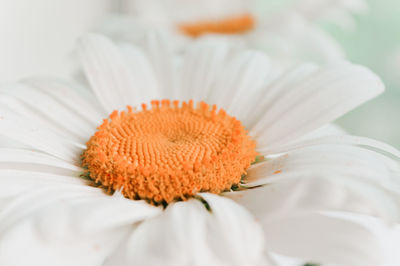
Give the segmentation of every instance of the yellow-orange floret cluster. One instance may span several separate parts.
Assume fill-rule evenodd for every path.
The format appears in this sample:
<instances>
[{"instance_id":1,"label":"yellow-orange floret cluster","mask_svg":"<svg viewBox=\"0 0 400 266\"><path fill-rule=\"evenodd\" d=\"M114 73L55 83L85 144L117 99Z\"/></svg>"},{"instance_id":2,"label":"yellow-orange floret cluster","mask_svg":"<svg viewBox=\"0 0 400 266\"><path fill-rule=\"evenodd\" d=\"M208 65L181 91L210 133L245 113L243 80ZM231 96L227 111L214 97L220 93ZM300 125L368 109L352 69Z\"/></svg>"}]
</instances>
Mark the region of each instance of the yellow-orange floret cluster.
<instances>
[{"instance_id":1,"label":"yellow-orange floret cluster","mask_svg":"<svg viewBox=\"0 0 400 266\"><path fill-rule=\"evenodd\" d=\"M184 200L200 192L219 193L229 189L240 182L241 178L257 155L255 151L255 143L247 134L240 121L228 115L222 108L218 111L215 105L211 107L205 103L201 102L195 107L192 101L184 102L164 100L160 101L152 101L150 109L144 103L141 111L137 111L128 106L128 110L120 112L115 111L106 119L87 143L87 148L83 154L83 166L87 167L90 178L113 190L120 190L125 197L132 199L144 199L156 204L163 203L169 203L175 200Z\"/></svg>"},{"instance_id":2,"label":"yellow-orange floret cluster","mask_svg":"<svg viewBox=\"0 0 400 266\"><path fill-rule=\"evenodd\" d=\"M180 24L179 29L185 34L192 37L196 37L200 36L204 34L214 33L219 34L240 34L250 30L254 28L255 21L252 15L248 14L243 15L231 17L224 19L212 21L204 21L193 23Z\"/></svg>"}]
</instances>

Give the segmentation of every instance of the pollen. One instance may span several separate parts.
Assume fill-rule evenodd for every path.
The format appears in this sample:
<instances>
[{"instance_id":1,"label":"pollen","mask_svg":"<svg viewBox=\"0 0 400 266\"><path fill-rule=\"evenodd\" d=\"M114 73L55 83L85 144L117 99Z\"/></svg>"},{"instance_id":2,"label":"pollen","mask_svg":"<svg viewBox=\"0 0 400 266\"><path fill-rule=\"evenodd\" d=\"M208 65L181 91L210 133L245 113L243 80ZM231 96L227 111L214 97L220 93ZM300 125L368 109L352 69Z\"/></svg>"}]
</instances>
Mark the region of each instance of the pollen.
<instances>
[{"instance_id":1,"label":"pollen","mask_svg":"<svg viewBox=\"0 0 400 266\"><path fill-rule=\"evenodd\" d=\"M200 102L195 107L193 101L185 102L164 100L160 101L152 101L150 106L143 104L140 112L128 106L126 111L115 111L99 126L97 131L87 143L87 147L82 156L83 166L87 169L89 177L109 189L114 191L118 190L126 197L132 199L143 199L155 204L164 204L179 200L185 200L201 192L220 193L238 185L242 176L246 174L246 170L256 158L255 143L248 135L240 121L230 116L222 109Z\"/></svg>"},{"instance_id":2,"label":"pollen","mask_svg":"<svg viewBox=\"0 0 400 266\"><path fill-rule=\"evenodd\" d=\"M255 20L253 16L249 14L243 14L245 15L236 16L218 20L212 21L204 21L193 23L183 24L179 25L179 29L185 34L192 37L198 37L204 34L208 34L212 33L219 34L241 34L246 32L254 28Z\"/></svg>"}]
</instances>

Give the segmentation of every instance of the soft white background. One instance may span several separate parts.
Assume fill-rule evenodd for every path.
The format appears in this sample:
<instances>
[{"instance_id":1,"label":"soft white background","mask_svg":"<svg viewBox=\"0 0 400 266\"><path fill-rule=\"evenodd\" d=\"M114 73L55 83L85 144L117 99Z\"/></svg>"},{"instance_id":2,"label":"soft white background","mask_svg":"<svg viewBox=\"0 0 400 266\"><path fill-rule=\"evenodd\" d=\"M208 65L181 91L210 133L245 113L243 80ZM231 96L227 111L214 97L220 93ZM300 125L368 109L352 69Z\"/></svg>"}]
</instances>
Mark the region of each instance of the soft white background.
<instances>
[{"instance_id":1,"label":"soft white background","mask_svg":"<svg viewBox=\"0 0 400 266\"><path fill-rule=\"evenodd\" d=\"M9 81L33 75L51 75L64 76L68 74L72 66L69 56L75 44L76 40L79 36L94 26L104 15L117 9L119 1L115 0L0 0L0 82Z\"/></svg>"}]
</instances>

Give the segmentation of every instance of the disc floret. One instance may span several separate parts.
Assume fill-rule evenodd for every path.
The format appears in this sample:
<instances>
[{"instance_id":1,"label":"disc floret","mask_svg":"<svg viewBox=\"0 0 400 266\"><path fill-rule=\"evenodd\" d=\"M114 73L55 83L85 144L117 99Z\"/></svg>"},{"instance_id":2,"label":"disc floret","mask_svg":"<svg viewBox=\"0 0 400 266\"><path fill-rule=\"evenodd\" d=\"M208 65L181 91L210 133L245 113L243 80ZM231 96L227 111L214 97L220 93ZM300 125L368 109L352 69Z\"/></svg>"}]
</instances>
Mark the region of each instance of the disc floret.
<instances>
[{"instance_id":1,"label":"disc floret","mask_svg":"<svg viewBox=\"0 0 400 266\"><path fill-rule=\"evenodd\" d=\"M240 121L226 114L224 110L201 102L194 106L193 101L185 102L164 100L160 101L152 101L150 109L144 103L140 112L129 106L127 110L121 112L115 111L99 126L97 131L87 143L87 148L83 154L83 166L87 168L91 178L112 190L120 190L125 197L132 199L143 199L157 204L162 203L169 203L176 200L184 200L195 195L199 192L219 193L239 184L241 177L256 157L255 143L248 135Z\"/></svg>"}]
</instances>

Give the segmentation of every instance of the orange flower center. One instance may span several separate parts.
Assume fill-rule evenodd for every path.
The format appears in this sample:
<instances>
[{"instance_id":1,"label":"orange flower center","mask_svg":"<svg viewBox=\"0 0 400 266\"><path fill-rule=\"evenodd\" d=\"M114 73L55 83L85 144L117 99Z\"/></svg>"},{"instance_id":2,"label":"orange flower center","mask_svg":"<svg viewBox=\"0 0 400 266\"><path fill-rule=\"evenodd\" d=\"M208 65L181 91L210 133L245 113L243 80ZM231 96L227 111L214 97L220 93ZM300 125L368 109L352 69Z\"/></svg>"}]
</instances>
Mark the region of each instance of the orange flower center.
<instances>
[{"instance_id":1,"label":"orange flower center","mask_svg":"<svg viewBox=\"0 0 400 266\"><path fill-rule=\"evenodd\" d=\"M237 16L219 20L211 21L200 21L202 22L183 24L179 25L179 29L185 34L192 37L197 37L207 33L228 34L238 34L243 33L250 30L254 27L255 21L253 16L249 14L245 14L243 15Z\"/></svg>"},{"instance_id":2,"label":"orange flower center","mask_svg":"<svg viewBox=\"0 0 400 266\"><path fill-rule=\"evenodd\" d=\"M156 204L163 203L169 203L175 200L184 200L200 192L219 193L239 184L242 176L256 157L255 142L250 139L240 121L228 115L222 109L218 111L215 105L211 108L203 102L194 107L192 101L180 103L176 101L162 100L164 101L152 101L152 106L149 110L143 103L140 113L128 106L128 111L114 111L87 143L87 148L83 154L83 166L87 167L90 178L113 190L120 190L123 195L131 199L144 199Z\"/></svg>"}]
</instances>

